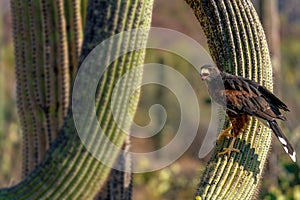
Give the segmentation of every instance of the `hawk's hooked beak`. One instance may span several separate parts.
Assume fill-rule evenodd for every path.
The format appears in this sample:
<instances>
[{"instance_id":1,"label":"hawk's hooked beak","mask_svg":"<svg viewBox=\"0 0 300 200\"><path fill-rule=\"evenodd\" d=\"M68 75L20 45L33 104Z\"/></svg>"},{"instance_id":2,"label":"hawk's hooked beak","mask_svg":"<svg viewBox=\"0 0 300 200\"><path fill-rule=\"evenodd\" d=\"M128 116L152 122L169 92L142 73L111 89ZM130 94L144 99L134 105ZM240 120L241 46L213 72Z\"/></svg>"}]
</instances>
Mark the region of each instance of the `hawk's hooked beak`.
<instances>
[{"instance_id":1,"label":"hawk's hooked beak","mask_svg":"<svg viewBox=\"0 0 300 200\"><path fill-rule=\"evenodd\" d=\"M206 79L209 75L209 73L200 73L201 79L202 81L206 80Z\"/></svg>"},{"instance_id":2,"label":"hawk's hooked beak","mask_svg":"<svg viewBox=\"0 0 300 200\"><path fill-rule=\"evenodd\" d=\"M207 69L201 69L200 74L202 81L206 80L206 79L210 74L209 70Z\"/></svg>"}]
</instances>

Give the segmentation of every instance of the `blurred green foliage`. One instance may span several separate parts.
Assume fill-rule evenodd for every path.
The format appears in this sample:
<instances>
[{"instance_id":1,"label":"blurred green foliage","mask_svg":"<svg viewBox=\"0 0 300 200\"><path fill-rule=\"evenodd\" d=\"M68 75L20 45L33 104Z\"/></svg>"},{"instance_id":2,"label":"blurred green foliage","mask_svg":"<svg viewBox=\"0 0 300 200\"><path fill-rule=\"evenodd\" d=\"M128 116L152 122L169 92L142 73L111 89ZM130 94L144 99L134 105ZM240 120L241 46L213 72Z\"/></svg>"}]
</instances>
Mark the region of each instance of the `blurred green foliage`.
<instances>
[{"instance_id":1,"label":"blurred green foliage","mask_svg":"<svg viewBox=\"0 0 300 200\"><path fill-rule=\"evenodd\" d=\"M200 175L200 170L196 171L193 168L201 169L198 163L194 161L186 159L181 159L181 160L164 169L159 171L141 174L135 174L134 179L135 191L139 191L134 195L133 199L193 199L193 195L196 187L198 183L198 178Z\"/></svg>"},{"instance_id":2,"label":"blurred green foliage","mask_svg":"<svg viewBox=\"0 0 300 200\"><path fill-rule=\"evenodd\" d=\"M299 156L300 150L299 142L300 140L300 126L299 122L300 108L300 56L300 52L300 26L291 26L285 23L281 25L283 30L281 43L282 63L282 81L281 89L283 92L283 99L289 106L291 111L288 115L288 122L284 124L284 131L290 139L296 149ZM268 200L273 200L277 199L282 200L295 200L300 199L300 178L299 157L298 158L298 163L293 163L285 154L281 146L277 144L273 144L273 146L276 150L276 154L278 154L277 168L277 172L267 171L265 173L264 180L266 180L270 177L276 175L272 180L276 182L264 181L261 190L261 199ZM290 32L286 31L290 28ZM295 31L295 29L299 31Z\"/></svg>"},{"instance_id":3,"label":"blurred green foliage","mask_svg":"<svg viewBox=\"0 0 300 200\"><path fill-rule=\"evenodd\" d=\"M274 184L269 186L266 190L262 190L262 192L261 196L262 196L264 200L271 200L280 199L289 200L300 199L300 169L298 165L296 165L285 159L281 159L279 163L281 167L281 172L279 176L277 178L277 185Z\"/></svg>"},{"instance_id":4,"label":"blurred green foliage","mask_svg":"<svg viewBox=\"0 0 300 200\"><path fill-rule=\"evenodd\" d=\"M182 157L179 161L164 169L154 172L134 175L134 199L192 199L195 190L199 180L199 169L204 167L204 162L200 161L197 157L202 141L201 136L196 139L192 146ZM165 125L159 133L148 139L140 139L132 138L132 150L135 152L148 152L152 150L156 150L161 148L170 142L176 134L180 120L180 107L175 95L168 89L156 84L143 86L141 89L141 98L135 118L135 122L140 125L145 125L149 123L149 108L155 104L159 104L163 106L167 114L167 119ZM145 63L151 63L162 64L171 67L176 70L186 78L197 93L201 111L201 116L199 135L206 131L206 127L211 117L203 117L210 115L210 106L207 106L207 96L206 87L200 80L198 73L194 67L180 56L165 51L149 49L147 51ZM165 71L159 71L152 75L165 79L169 78ZM145 161L140 164L145 166L152 164ZM184 89L181 83L177 83L176 87ZM159 120L160 116L155 116L156 120ZM178 46L179 49L181 44L173 44ZM150 74L144 74L145 77ZM186 101L189 101L187 96Z\"/></svg>"},{"instance_id":5,"label":"blurred green foliage","mask_svg":"<svg viewBox=\"0 0 300 200\"><path fill-rule=\"evenodd\" d=\"M13 47L11 35L10 28L2 28L10 25L10 18L7 12L0 21L0 68L1 66L0 73L0 187L12 185L20 180L21 172L21 134L18 123L16 100L16 96L15 92L16 84L14 74L14 66Z\"/></svg>"}]
</instances>

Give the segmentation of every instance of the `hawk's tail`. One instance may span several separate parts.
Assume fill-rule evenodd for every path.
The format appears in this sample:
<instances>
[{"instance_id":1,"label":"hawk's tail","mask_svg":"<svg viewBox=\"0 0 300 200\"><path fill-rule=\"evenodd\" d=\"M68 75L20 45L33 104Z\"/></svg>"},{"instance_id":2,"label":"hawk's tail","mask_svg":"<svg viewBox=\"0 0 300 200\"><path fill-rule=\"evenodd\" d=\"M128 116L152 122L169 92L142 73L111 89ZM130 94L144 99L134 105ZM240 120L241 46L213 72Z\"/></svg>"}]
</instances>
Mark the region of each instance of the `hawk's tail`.
<instances>
[{"instance_id":1,"label":"hawk's tail","mask_svg":"<svg viewBox=\"0 0 300 200\"><path fill-rule=\"evenodd\" d=\"M269 121L269 125L280 142L283 146L284 150L286 151L294 162L296 162L296 153L294 149L288 140L285 136L275 120L271 121Z\"/></svg>"}]
</instances>

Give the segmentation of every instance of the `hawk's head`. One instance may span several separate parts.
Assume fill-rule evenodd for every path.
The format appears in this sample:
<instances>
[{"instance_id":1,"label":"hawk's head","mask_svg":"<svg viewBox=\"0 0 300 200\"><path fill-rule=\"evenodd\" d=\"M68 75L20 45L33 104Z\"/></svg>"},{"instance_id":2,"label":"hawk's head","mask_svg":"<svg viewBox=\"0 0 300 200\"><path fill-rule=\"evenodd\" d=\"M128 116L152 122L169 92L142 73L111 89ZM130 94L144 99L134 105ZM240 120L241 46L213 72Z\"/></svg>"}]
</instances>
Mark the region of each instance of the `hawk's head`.
<instances>
[{"instance_id":1,"label":"hawk's head","mask_svg":"<svg viewBox=\"0 0 300 200\"><path fill-rule=\"evenodd\" d=\"M200 72L201 79L209 82L213 80L219 76L220 74L220 72L218 68L214 66L210 65L205 65L201 67Z\"/></svg>"}]
</instances>

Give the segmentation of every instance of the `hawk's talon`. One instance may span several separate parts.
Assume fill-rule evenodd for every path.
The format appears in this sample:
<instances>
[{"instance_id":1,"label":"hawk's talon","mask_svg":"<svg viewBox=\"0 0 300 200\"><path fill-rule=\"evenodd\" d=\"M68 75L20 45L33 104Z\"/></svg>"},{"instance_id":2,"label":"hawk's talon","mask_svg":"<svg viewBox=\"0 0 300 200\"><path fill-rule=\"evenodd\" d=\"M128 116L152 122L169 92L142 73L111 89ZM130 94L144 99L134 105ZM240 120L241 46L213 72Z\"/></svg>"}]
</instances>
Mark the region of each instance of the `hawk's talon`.
<instances>
[{"instance_id":1,"label":"hawk's talon","mask_svg":"<svg viewBox=\"0 0 300 200\"><path fill-rule=\"evenodd\" d=\"M219 156L227 153L228 155L229 157L231 152L235 152L240 153L240 151L241 150L237 149L231 147L227 147L229 148L224 148L223 151L218 153L218 157Z\"/></svg>"},{"instance_id":2,"label":"hawk's talon","mask_svg":"<svg viewBox=\"0 0 300 200\"><path fill-rule=\"evenodd\" d=\"M229 157L231 152L235 152L240 153L240 150L233 147L234 145L234 144L236 137L233 137L233 138L228 148L224 148L223 151L218 153L218 156L223 155L227 153L228 155Z\"/></svg>"},{"instance_id":3,"label":"hawk's talon","mask_svg":"<svg viewBox=\"0 0 300 200\"><path fill-rule=\"evenodd\" d=\"M229 127L224 130L223 129L220 135L219 135L217 140L218 142L222 140L224 137L229 138L233 137L229 132L234 128L231 126Z\"/></svg>"}]
</instances>

